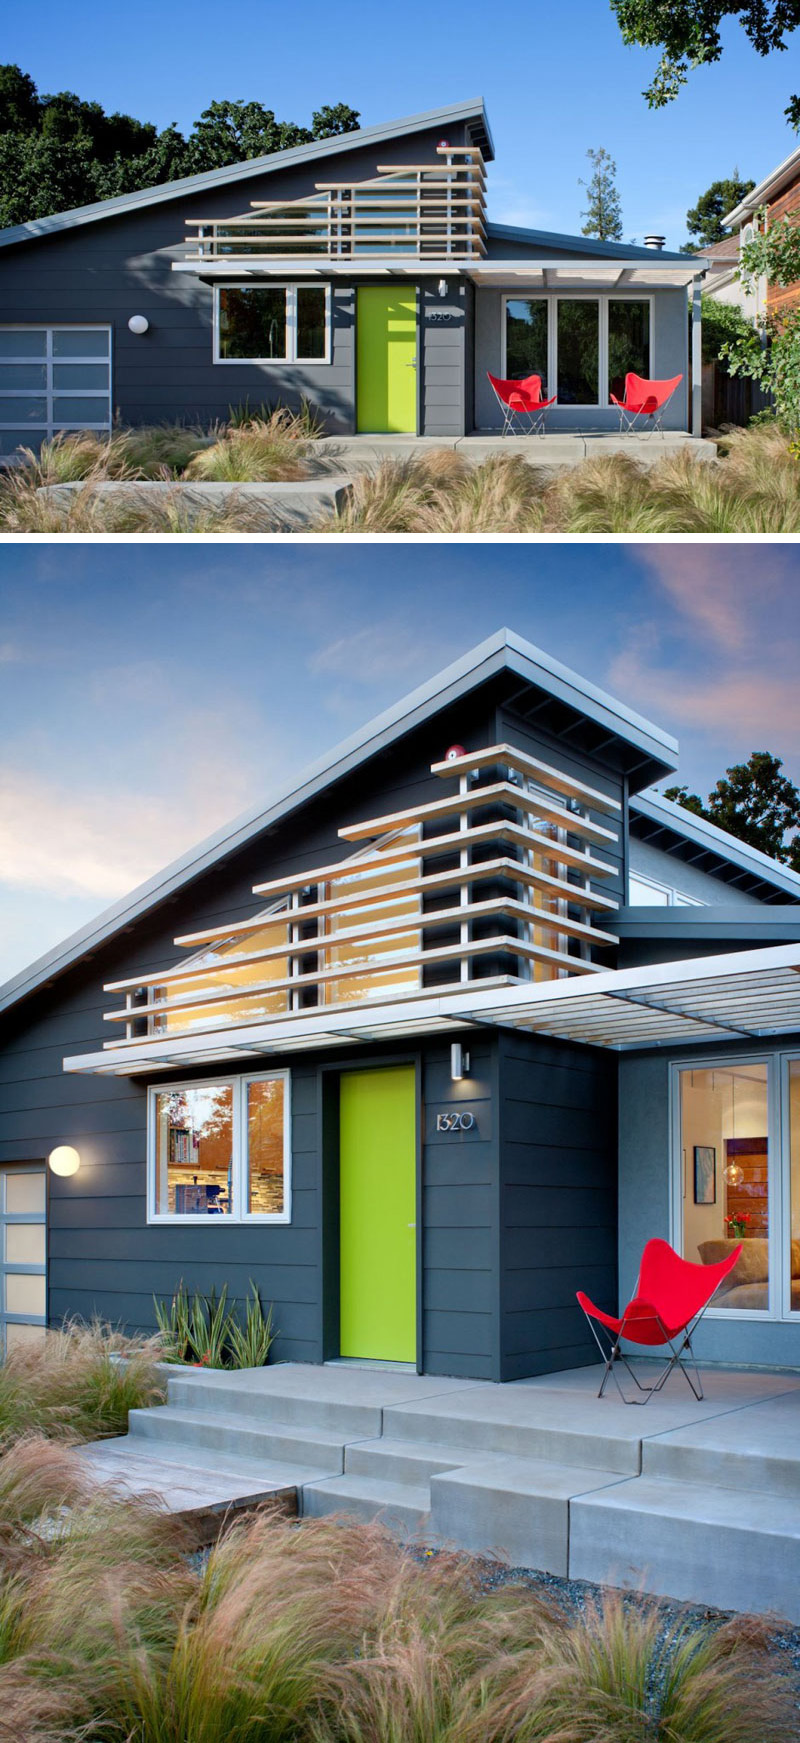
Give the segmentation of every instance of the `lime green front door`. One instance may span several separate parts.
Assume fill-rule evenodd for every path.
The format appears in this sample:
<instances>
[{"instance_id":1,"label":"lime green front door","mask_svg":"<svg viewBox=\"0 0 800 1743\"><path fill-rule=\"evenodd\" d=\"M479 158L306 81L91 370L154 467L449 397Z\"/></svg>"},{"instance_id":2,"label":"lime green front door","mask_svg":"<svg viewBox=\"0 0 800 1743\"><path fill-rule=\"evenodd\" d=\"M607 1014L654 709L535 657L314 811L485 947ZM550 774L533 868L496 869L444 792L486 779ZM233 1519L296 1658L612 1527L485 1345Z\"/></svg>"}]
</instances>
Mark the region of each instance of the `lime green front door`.
<instances>
[{"instance_id":1,"label":"lime green front door","mask_svg":"<svg viewBox=\"0 0 800 1743\"><path fill-rule=\"evenodd\" d=\"M341 1356L411 1362L416 1361L416 1144L415 1077L413 1066L344 1073L340 1081L340 1350Z\"/></svg>"},{"instance_id":2,"label":"lime green front door","mask_svg":"<svg viewBox=\"0 0 800 1743\"><path fill-rule=\"evenodd\" d=\"M396 289L369 286L357 290L357 431L362 432L387 433L417 433L417 324L415 295Z\"/></svg>"}]
</instances>

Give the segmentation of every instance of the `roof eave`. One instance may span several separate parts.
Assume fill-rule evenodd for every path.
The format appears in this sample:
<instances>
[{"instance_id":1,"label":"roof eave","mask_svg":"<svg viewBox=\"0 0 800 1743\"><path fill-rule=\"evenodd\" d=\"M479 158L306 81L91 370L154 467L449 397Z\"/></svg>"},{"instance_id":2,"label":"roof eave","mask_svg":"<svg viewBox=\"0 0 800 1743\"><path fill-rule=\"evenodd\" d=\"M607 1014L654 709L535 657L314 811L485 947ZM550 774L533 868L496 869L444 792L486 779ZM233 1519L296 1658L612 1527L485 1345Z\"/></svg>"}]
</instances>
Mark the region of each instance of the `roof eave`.
<instances>
[{"instance_id":1,"label":"roof eave","mask_svg":"<svg viewBox=\"0 0 800 1743\"><path fill-rule=\"evenodd\" d=\"M663 825L689 841L708 849L735 866L748 871L800 901L800 874L782 865L759 850L732 836L714 824L661 795L642 792L631 798L631 808L649 820Z\"/></svg>"}]
</instances>

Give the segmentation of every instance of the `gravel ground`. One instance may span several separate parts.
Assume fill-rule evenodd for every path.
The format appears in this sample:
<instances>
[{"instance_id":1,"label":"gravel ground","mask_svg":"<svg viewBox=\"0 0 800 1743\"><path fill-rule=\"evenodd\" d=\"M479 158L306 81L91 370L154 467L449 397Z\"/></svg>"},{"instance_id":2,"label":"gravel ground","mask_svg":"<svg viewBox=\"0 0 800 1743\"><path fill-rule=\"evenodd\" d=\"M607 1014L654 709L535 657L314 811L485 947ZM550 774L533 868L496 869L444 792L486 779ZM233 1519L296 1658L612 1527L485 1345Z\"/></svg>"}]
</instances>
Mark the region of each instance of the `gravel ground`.
<instances>
[{"instance_id":1,"label":"gravel ground","mask_svg":"<svg viewBox=\"0 0 800 1743\"><path fill-rule=\"evenodd\" d=\"M523 1567L510 1567L487 1558L481 1558L482 1570L481 1585L487 1592L509 1584L522 1584L544 1598L550 1598L581 1615L587 1603L596 1602L602 1595L602 1588L590 1582L571 1580L544 1572ZM714 1624L721 1625L735 1619L737 1612L720 1610L661 1597L649 1598L645 1594L645 1600L656 1604L662 1616L665 1632L681 1621L699 1625ZM800 1628L777 1619L770 1638L770 1648L783 1668L792 1674L800 1687ZM413 1550L421 1558L427 1559L436 1555L436 1550ZM633 1605L640 1601L640 1594L629 1591L625 1600Z\"/></svg>"}]
</instances>

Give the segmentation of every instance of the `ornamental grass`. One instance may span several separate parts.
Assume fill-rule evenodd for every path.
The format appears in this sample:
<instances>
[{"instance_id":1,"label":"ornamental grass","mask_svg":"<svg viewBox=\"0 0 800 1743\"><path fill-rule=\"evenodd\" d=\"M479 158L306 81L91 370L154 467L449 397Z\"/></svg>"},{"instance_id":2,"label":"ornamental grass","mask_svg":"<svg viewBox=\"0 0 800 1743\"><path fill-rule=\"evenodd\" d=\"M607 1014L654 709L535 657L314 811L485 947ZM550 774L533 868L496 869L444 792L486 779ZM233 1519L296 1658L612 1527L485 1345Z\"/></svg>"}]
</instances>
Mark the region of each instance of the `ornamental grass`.
<instances>
[{"instance_id":1,"label":"ornamental grass","mask_svg":"<svg viewBox=\"0 0 800 1743\"><path fill-rule=\"evenodd\" d=\"M235 483L300 480L309 477L308 450L309 424L305 416L280 408L265 417L254 417L248 422L231 423L221 431L217 440L193 457L182 474L185 480Z\"/></svg>"},{"instance_id":2,"label":"ornamental grass","mask_svg":"<svg viewBox=\"0 0 800 1743\"><path fill-rule=\"evenodd\" d=\"M97 1321L87 1326L69 1321L62 1330L48 1330L37 1343L10 1350L0 1364L0 1449L33 1432L67 1441L91 1440L126 1432L129 1410L162 1401L165 1390L157 1365L160 1358L160 1340L128 1337ZM4 1465L0 1460L0 1506Z\"/></svg>"},{"instance_id":3,"label":"ornamental grass","mask_svg":"<svg viewBox=\"0 0 800 1743\"><path fill-rule=\"evenodd\" d=\"M322 1519L293 1523L267 1507L227 1528L201 1567L183 1528L146 1501L92 1486L74 1451L31 1437L7 1451L0 1463L0 1743L78 1743L338 1743L788 1743L797 1738L797 1689L775 1667L766 1626L745 1618L720 1626L685 1622L632 1595L610 1594L580 1615L519 1584L486 1590L487 1565L466 1556L409 1554L381 1525Z\"/></svg>"}]
</instances>

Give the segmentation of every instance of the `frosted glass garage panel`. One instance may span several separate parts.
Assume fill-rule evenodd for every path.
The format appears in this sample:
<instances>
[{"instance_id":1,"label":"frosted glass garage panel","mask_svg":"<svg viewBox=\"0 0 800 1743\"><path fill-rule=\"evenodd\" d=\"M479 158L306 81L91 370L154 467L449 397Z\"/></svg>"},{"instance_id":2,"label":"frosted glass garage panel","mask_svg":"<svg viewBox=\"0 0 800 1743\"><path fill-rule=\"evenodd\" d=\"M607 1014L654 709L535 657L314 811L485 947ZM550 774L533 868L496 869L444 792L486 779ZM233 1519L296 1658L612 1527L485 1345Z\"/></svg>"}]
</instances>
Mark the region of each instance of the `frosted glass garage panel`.
<instances>
[{"instance_id":1,"label":"frosted glass garage panel","mask_svg":"<svg viewBox=\"0 0 800 1743\"><path fill-rule=\"evenodd\" d=\"M0 328L0 358L44 358L47 353L47 328L29 329Z\"/></svg>"},{"instance_id":2,"label":"frosted glass garage panel","mask_svg":"<svg viewBox=\"0 0 800 1743\"><path fill-rule=\"evenodd\" d=\"M85 358L108 357L110 352L110 329L55 329L53 333L52 348L54 358Z\"/></svg>"},{"instance_id":3,"label":"frosted glass garage panel","mask_svg":"<svg viewBox=\"0 0 800 1743\"><path fill-rule=\"evenodd\" d=\"M6 1175L5 1209L7 1214L19 1215L24 1214L44 1215L46 1206L45 1195L45 1175L43 1169L33 1172Z\"/></svg>"},{"instance_id":4,"label":"frosted glass garage panel","mask_svg":"<svg viewBox=\"0 0 800 1743\"><path fill-rule=\"evenodd\" d=\"M36 1325L17 1323L8 1323L5 1328L5 1346L8 1351L44 1343L47 1329L42 1325Z\"/></svg>"},{"instance_id":5,"label":"frosted glass garage panel","mask_svg":"<svg viewBox=\"0 0 800 1743\"><path fill-rule=\"evenodd\" d=\"M44 1265L46 1261L46 1232L44 1223L7 1223L4 1230L5 1240L4 1260L7 1264L18 1265L24 1264L37 1265Z\"/></svg>"},{"instance_id":6,"label":"frosted glass garage panel","mask_svg":"<svg viewBox=\"0 0 800 1743\"><path fill-rule=\"evenodd\" d=\"M44 1316L46 1309L46 1281L44 1275L32 1275L7 1273L5 1279L5 1313L29 1316Z\"/></svg>"},{"instance_id":7,"label":"frosted glass garage panel","mask_svg":"<svg viewBox=\"0 0 800 1743\"><path fill-rule=\"evenodd\" d=\"M0 361L0 393L25 394L32 392L47 393L47 367L45 362L18 361Z\"/></svg>"}]
</instances>

